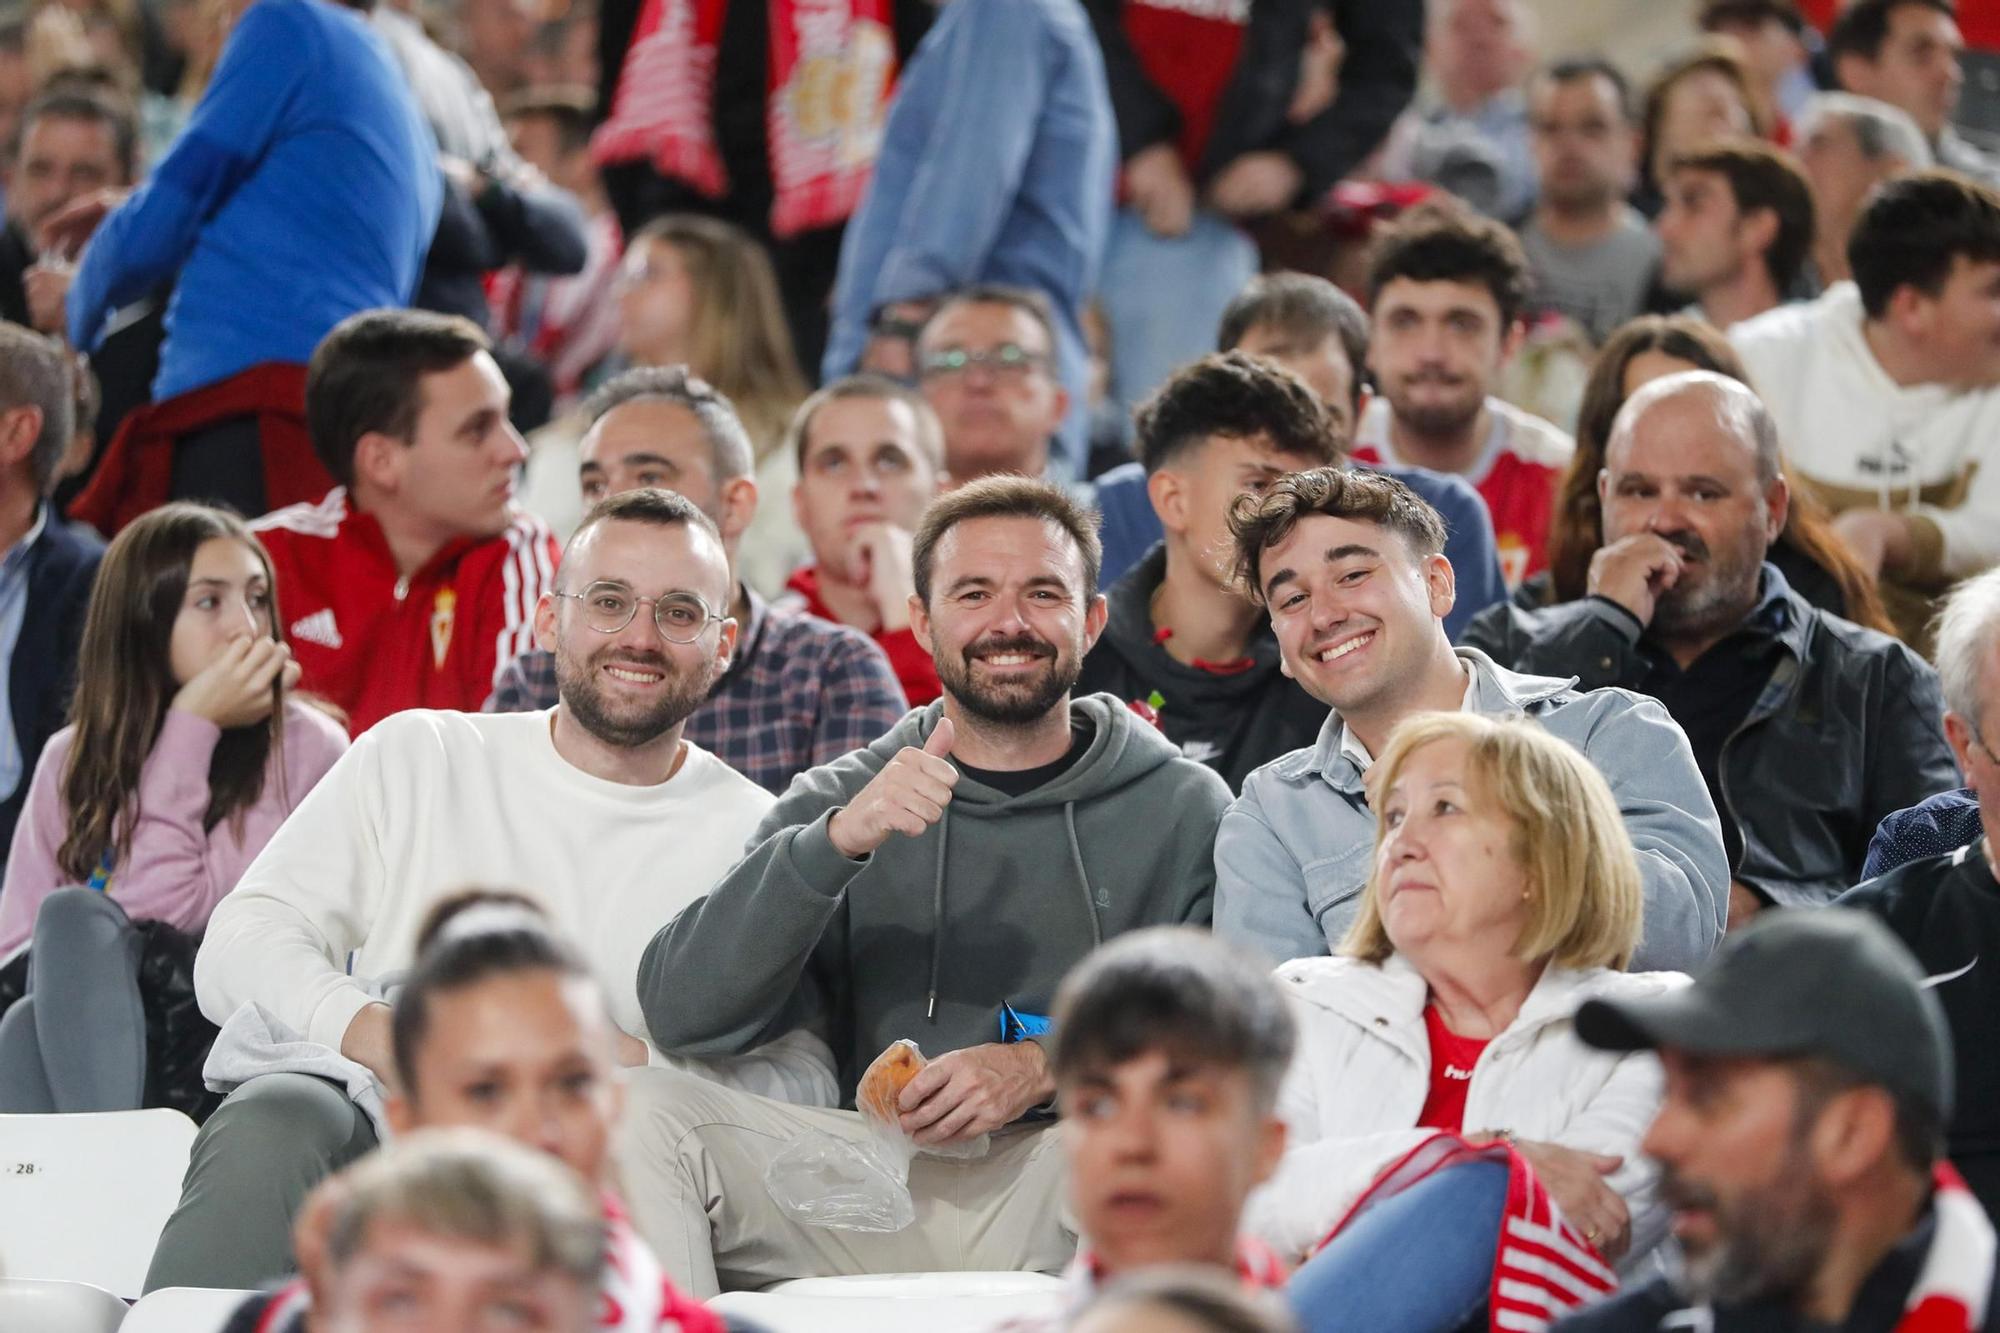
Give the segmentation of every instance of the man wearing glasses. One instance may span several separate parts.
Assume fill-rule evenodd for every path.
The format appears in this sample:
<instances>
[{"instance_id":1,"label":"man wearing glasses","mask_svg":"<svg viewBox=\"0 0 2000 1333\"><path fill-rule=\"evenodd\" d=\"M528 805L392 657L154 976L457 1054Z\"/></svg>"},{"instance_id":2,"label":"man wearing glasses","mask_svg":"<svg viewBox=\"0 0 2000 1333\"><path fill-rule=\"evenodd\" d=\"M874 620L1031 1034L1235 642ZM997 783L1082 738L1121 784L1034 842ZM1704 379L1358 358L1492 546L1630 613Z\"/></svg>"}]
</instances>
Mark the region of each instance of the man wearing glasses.
<instances>
[{"instance_id":1,"label":"man wearing glasses","mask_svg":"<svg viewBox=\"0 0 2000 1333\"><path fill-rule=\"evenodd\" d=\"M730 664L687 719L687 736L766 789L781 794L796 774L867 744L890 729L906 712L906 699L887 658L866 633L767 605L737 577L738 549L759 503L752 447L728 399L680 367L630 369L607 383L585 407L592 424L580 445L580 484L586 505L635 487L664 487L687 497L715 526L730 567L730 595L713 604L737 622L736 648ZM547 644L523 653L503 669L485 711L506 712L550 708L559 695L559 657Z\"/></svg>"},{"instance_id":2,"label":"man wearing glasses","mask_svg":"<svg viewBox=\"0 0 2000 1333\"><path fill-rule=\"evenodd\" d=\"M917 343L916 368L922 390L944 426L945 470L958 484L995 473L1042 477L1050 473L1051 440L1064 420L1071 399L1054 372L1055 318L1049 301L1038 292L995 284L964 288L941 303L923 327Z\"/></svg>"},{"instance_id":3,"label":"man wearing glasses","mask_svg":"<svg viewBox=\"0 0 2000 1333\"><path fill-rule=\"evenodd\" d=\"M380 1091L394 1079L386 985L410 966L417 931L436 901L469 885L503 885L530 894L583 954L609 998L626 1064L667 1064L788 1102L831 1104L837 1096L829 1049L803 1030L724 1062L669 1061L651 1043L634 980L651 935L723 876L774 801L683 734L684 724L728 666L739 639L728 560L715 525L686 498L660 489L635 489L600 502L571 539L554 583L533 608L536 637L555 654L560 697L551 710L500 716L410 709L366 733L279 831L212 920L196 964L197 999L248 1076L204 1127L194 1147L181 1204L165 1228L148 1284L252 1287L291 1270L287 1223L311 1185L376 1144Z\"/></svg>"}]
</instances>

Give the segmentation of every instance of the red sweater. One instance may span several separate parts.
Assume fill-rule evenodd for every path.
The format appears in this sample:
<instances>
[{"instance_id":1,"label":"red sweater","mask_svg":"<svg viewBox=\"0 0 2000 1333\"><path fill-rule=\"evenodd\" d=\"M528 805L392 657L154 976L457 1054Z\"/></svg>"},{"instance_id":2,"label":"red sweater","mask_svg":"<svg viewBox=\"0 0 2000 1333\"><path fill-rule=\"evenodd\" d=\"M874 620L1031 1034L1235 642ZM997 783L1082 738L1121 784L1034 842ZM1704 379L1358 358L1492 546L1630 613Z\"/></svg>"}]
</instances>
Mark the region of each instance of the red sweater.
<instances>
[{"instance_id":1,"label":"red sweater","mask_svg":"<svg viewBox=\"0 0 2000 1333\"><path fill-rule=\"evenodd\" d=\"M273 512L253 524L272 558L287 636L304 672L300 686L346 711L350 733L358 735L391 713L414 707L476 711L491 692L500 669L533 644L533 612L542 592L552 587L559 551L542 520L521 512L498 537L454 539L407 579L399 576L379 521L349 504L345 490L337 487L316 503L295 505Z\"/></svg>"},{"instance_id":2,"label":"red sweater","mask_svg":"<svg viewBox=\"0 0 2000 1333\"><path fill-rule=\"evenodd\" d=\"M942 690L932 657L917 641L908 627L894 631L872 630L869 635L884 651L911 707L921 707L939 698ZM843 623L821 597L817 567L810 564L797 568L786 583L787 592L798 596L781 599L780 604L832 623Z\"/></svg>"}]
</instances>

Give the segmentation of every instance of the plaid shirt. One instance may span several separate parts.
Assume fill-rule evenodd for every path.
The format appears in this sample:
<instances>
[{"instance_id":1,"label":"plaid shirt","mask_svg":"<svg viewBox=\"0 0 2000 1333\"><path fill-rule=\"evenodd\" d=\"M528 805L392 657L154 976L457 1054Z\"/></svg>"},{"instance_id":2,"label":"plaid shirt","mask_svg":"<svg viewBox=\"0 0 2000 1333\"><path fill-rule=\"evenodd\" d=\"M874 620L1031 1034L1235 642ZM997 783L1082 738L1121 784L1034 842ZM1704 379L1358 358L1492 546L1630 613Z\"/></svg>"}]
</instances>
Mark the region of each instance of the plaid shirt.
<instances>
[{"instance_id":1,"label":"plaid shirt","mask_svg":"<svg viewBox=\"0 0 2000 1333\"><path fill-rule=\"evenodd\" d=\"M908 711L904 694L883 652L869 637L855 629L774 608L746 588L750 610L730 667L703 705L688 718L683 735L768 790L781 795L797 774L868 745L889 730ZM559 700L554 654L533 648L507 664L483 712L533 711L553 707Z\"/></svg>"}]
</instances>

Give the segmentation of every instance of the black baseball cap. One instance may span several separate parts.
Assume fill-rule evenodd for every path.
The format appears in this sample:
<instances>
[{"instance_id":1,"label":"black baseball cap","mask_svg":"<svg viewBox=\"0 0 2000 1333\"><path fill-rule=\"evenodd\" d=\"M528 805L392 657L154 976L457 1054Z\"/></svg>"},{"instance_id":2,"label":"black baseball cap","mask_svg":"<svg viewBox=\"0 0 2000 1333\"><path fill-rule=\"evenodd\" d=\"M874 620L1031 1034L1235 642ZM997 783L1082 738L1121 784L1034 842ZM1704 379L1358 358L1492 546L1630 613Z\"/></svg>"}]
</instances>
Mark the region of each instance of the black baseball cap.
<instances>
[{"instance_id":1,"label":"black baseball cap","mask_svg":"<svg viewBox=\"0 0 2000 1333\"><path fill-rule=\"evenodd\" d=\"M1687 987L1641 1000L1589 1000L1576 1013L1576 1032L1588 1046L1624 1051L1664 1047L1709 1056L1818 1057L1928 1107L1945 1121L1953 1101L1950 1027L1917 962L1887 926L1865 911L1831 907L1776 909L1729 936Z\"/></svg>"}]
</instances>

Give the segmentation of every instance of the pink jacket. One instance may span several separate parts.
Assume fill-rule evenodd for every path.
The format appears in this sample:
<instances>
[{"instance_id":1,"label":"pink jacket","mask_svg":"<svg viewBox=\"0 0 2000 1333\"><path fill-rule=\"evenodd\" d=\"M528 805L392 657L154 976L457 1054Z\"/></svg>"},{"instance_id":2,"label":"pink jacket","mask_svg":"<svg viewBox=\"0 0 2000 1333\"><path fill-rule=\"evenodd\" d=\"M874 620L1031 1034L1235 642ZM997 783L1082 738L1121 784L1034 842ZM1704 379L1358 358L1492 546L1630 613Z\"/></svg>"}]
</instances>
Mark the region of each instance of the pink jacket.
<instances>
[{"instance_id":1,"label":"pink jacket","mask_svg":"<svg viewBox=\"0 0 2000 1333\"><path fill-rule=\"evenodd\" d=\"M115 868L107 890L133 920L158 919L184 931L200 932L215 908L283 821L348 747L344 729L324 712L293 700L286 703L283 755L274 760L259 798L243 815L240 837L229 820L206 832L202 825L209 798L208 770L221 728L194 714L170 709L140 775L137 820L128 854ZM77 881L58 867L57 856L68 825L60 786L75 733L73 725L55 733L39 758L0 885L0 961L29 943L39 906L49 892Z\"/></svg>"}]
</instances>

